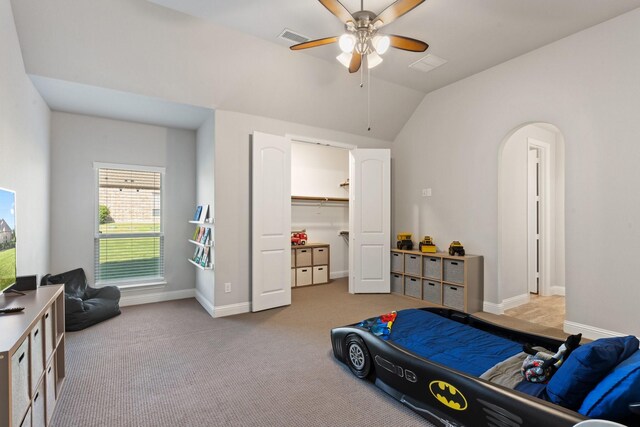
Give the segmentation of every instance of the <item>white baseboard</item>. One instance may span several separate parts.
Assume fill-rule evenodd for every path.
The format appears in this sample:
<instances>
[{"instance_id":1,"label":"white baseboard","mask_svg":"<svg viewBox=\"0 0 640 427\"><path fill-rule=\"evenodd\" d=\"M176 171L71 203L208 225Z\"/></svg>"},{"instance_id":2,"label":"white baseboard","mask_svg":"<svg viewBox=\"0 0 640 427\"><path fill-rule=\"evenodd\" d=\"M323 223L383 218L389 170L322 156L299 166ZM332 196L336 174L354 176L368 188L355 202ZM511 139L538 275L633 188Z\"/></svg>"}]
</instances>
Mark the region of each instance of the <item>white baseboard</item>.
<instances>
[{"instance_id":1,"label":"white baseboard","mask_svg":"<svg viewBox=\"0 0 640 427\"><path fill-rule=\"evenodd\" d=\"M205 298L200 291L196 289L195 292L195 298L208 313L213 317L215 317L214 313L215 313L214 307L212 303Z\"/></svg>"},{"instance_id":2,"label":"white baseboard","mask_svg":"<svg viewBox=\"0 0 640 427\"><path fill-rule=\"evenodd\" d=\"M621 336L625 336L626 334L621 333L613 331L607 330L592 326L565 320L564 323L564 331L568 333L573 334L582 333L585 338L593 339L604 338L616 337Z\"/></svg>"},{"instance_id":3,"label":"white baseboard","mask_svg":"<svg viewBox=\"0 0 640 427\"><path fill-rule=\"evenodd\" d=\"M551 286L550 289L551 295L554 295L565 296L565 287L561 286Z\"/></svg>"},{"instance_id":4,"label":"white baseboard","mask_svg":"<svg viewBox=\"0 0 640 427\"><path fill-rule=\"evenodd\" d=\"M345 271L332 271L330 274L330 279L336 279L341 278L348 277L349 273L349 271L347 270Z\"/></svg>"},{"instance_id":5,"label":"white baseboard","mask_svg":"<svg viewBox=\"0 0 640 427\"><path fill-rule=\"evenodd\" d=\"M530 301L530 295L527 293L508 298L497 304L485 301L483 304L483 311L489 313L498 315L502 315L507 310L517 307Z\"/></svg>"},{"instance_id":6,"label":"white baseboard","mask_svg":"<svg viewBox=\"0 0 640 427\"><path fill-rule=\"evenodd\" d=\"M217 318L222 317L239 314L246 313L251 311L251 302L245 302L243 303L232 304L221 306L214 306L213 308L214 312L213 316Z\"/></svg>"},{"instance_id":7,"label":"white baseboard","mask_svg":"<svg viewBox=\"0 0 640 427\"><path fill-rule=\"evenodd\" d=\"M160 292L141 293L139 294L127 295L127 292L123 292L121 297L120 304L121 307L161 302L180 299L193 298L195 295L195 289L187 289L183 290Z\"/></svg>"}]
</instances>

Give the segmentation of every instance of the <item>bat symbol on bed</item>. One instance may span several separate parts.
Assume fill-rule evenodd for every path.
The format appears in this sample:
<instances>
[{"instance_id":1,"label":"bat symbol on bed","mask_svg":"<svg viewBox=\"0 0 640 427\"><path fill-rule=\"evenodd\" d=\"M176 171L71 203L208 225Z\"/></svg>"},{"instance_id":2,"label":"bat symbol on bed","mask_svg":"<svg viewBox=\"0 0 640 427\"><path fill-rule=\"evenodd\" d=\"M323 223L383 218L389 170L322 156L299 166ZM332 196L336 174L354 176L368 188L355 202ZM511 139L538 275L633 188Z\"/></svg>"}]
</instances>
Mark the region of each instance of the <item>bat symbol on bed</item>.
<instances>
[{"instance_id":1,"label":"bat symbol on bed","mask_svg":"<svg viewBox=\"0 0 640 427\"><path fill-rule=\"evenodd\" d=\"M467 401L463 394L454 386L446 382L439 380L430 382L429 389L432 395L442 404L452 409L462 411L467 409Z\"/></svg>"}]
</instances>

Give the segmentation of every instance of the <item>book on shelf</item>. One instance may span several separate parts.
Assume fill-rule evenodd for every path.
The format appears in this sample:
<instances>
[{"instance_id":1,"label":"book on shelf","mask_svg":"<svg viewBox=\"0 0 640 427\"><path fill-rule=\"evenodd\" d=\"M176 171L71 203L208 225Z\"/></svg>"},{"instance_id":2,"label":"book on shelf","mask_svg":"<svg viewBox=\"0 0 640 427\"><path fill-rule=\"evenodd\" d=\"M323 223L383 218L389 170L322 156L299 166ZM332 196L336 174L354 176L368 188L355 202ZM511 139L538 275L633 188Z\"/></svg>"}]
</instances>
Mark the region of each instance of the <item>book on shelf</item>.
<instances>
[{"instance_id":1,"label":"book on shelf","mask_svg":"<svg viewBox=\"0 0 640 427\"><path fill-rule=\"evenodd\" d=\"M206 228L205 232L204 232L202 237L200 241L201 244L207 245L210 235L210 228Z\"/></svg>"},{"instance_id":2,"label":"book on shelf","mask_svg":"<svg viewBox=\"0 0 640 427\"><path fill-rule=\"evenodd\" d=\"M199 221L203 207L199 205L200 206L197 206L193 219L195 221Z\"/></svg>"},{"instance_id":3,"label":"book on shelf","mask_svg":"<svg viewBox=\"0 0 640 427\"><path fill-rule=\"evenodd\" d=\"M204 223L208 219L209 215L209 206L210 205L206 204L201 207L203 209L201 209L198 221Z\"/></svg>"},{"instance_id":4,"label":"book on shelf","mask_svg":"<svg viewBox=\"0 0 640 427\"><path fill-rule=\"evenodd\" d=\"M195 239L194 240L198 241L196 242L201 242L203 236L207 227L200 227L200 229L197 238Z\"/></svg>"},{"instance_id":5,"label":"book on shelf","mask_svg":"<svg viewBox=\"0 0 640 427\"><path fill-rule=\"evenodd\" d=\"M201 258L200 264L202 267L206 267L208 263L209 253L209 247L205 247L204 250L204 252Z\"/></svg>"},{"instance_id":6,"label":"book on shelf","mask_svg":"<svg viewBox=\"0 0 640 427\"><path fill-rule=\"evenodd\" d=\"M203 255L203 249L202 247L198 247L197 252L197 254L194 260L195 263L198 264L200 263L202 255Z\"/></svg>"},{"instance_id":7,"label":"book on shelf","mask_svg":"<svg viewBox=\"0 0 640 427\"><path fill-rule=\"evenodd\" d=\"M192 240L196 241L196 240L198 236L200 231L200 227L198 226L197 226L193 235Z\"/></svg>"},{"instance_id":8,"label":"book on shelf","mask_svg":"<svg viewBox=\"0 0 640 427\"><path fill-rule=\"evenodd\" d=\"M191 259L192 259L194 262L197 257L200 247L196 246L196 248L193 255Z\"/></svg>"}]
</instances>

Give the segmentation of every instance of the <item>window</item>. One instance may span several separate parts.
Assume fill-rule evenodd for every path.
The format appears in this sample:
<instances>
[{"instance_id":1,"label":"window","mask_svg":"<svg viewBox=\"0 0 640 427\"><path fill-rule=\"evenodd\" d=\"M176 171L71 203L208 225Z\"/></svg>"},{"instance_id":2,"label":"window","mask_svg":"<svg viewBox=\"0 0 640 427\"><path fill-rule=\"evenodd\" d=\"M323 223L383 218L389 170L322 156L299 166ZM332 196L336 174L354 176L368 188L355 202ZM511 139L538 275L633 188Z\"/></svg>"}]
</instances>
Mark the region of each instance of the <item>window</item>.
<instances>
[{"instance_id":1,"label":"window","mask_svg":"<svg viewBox=\"0 0 640 427\"><path fill-rule=\"evenodd\" d=\"M97 175L97 210L95 244L95 275L97 284L131 284L164 281L164 247L162 204L162 185L165 169L119 165L96 164L94 165Z\"/></svg>"}]
</instances>

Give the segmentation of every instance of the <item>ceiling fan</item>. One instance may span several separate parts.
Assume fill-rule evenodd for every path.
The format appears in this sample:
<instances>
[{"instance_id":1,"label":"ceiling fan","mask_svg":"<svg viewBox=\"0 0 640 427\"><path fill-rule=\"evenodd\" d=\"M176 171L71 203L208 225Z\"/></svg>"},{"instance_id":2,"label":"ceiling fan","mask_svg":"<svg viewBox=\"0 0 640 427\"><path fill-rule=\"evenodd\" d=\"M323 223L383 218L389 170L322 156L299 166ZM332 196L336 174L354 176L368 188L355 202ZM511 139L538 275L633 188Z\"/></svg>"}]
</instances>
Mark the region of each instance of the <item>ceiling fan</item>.
<instances>
[{"instance_id":1,"label":"ceiling fan","mask_svg":"<svg viewBox=\"0 0 640 427\"><path fill-rule=\"evenodd\" d=\"M338 42L342 53L336 59L348 68L350 73L356 73L360 68L364 57L366 57L367 67L370 69L380 64L383 60L381 56L391 47L412 52L423 52L428 48L428 44L418 40L398 35L385 35L378 33L379 30L424 2L426 0L397 0L378 15L363 8L363 0L361 0L361 10L352 14L337 0L319 0L321 4L345 24L346 33L340 36L330 37L309 41L291 46L290 50L299 50L321 46Z\"/></svg>"}]
</instances>

